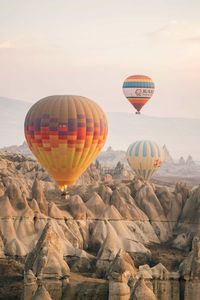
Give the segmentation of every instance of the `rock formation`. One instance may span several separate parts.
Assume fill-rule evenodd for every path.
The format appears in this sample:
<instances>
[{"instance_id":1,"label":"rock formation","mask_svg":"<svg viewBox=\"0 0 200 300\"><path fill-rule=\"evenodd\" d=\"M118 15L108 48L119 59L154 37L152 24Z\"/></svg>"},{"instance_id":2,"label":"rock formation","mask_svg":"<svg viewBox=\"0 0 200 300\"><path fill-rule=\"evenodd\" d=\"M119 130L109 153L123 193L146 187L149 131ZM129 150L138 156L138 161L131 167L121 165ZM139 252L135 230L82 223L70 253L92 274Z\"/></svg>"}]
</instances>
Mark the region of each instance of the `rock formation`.
<instances>
[{"instance_id":1,"label":"rock formation","mask_svg":"<svg viewBox=\"0 0 200 300\"><path fill-rule=\"evenodd\" d=\"M33 183L32 190L32 197L34 200L35 198L37 202L41 212L45 214L47 214L48 208L48 204L47 202L44 194L42 185L40 181L36 179L35 179Z\"/></svg>"},{"instance_id":2,"label":"rock formation","mask_svg":"<svg viewBox=\"0 0 200 300\"><path fill-rule=\"evenodd\" d=\"M169 149L168 151L166 144L165 146L164 144L163 149L165 156L165 162L163 163L170 165L174 165L174 161L171 155L170 154Z\"/></svg>"},{"instance_id":3,"label":"rock formation","mask_svg":"<svg viewBox=\"0 0 200 300\"><path fill-rule=\"evenodd\" d=\"M196 164L195 163L191 155L189 155L186 161L186 165L189 167L195 167Z\"/></svg>"},{"instance_id":4,"label":"rock formation","mask_svg":"<svg viewBox=\"0 0 200 300\"><path fill-rule=\"evenodd\" d=\"M61 196L57 188L37 162L20 154L11 154L3 151L0 155L0 279L5 278L5 273L8 279L6 288L0 287L0 295L7 299L8 283L18 278L22 288L10 289L16 299L23 293L26 300L39 299L40 295L45 299L84 299L85 295L90 299L138 299L178 300L184 293L184 298L193 300L196 295L200 295L199 286L200 269L199 264L199 224L200 190L199 186L191 188L181 181L171 186L167 186L144 182L137 178L130 179L129 174L125 175L123 162L119 163L111 180L105 180L105 175L99 162L93 164L81 180L81 185L70 187L66 196ZM191 254L187 254L193 244ZM181 260L180 273L178 269Z\"/></svg>"},{"instance_id":5,"label":"rock formation","mask_svg":"<svg viewBox=\"0 0 200 300\"><path fill-rule=\"evenodd\" d=\"M193 238L192 245L192 249L188 256L181 264L179 270L180 268L180 273L182 277L184 280L184 292L183 290L184 298L186 300L193 300L197 299L200 292L200 239L197 235Z\"/></svg>"},{"instance_id":6,"label":"rock formation","mask_svg":"<svg viewBox=\"0 0 200 300\"><path fill-rule=\"evenodd\" d=\"M192 249L187 258L181 263L180 268L181 275L186 279L200 279L200 238L197 236L196 235L193 239L192 244Z\"/></svg>"},{"instance_id":7,"label":"rock formation","mask_svg":"<svg viewBox=\"0 0 200 300\"><path fill-rule=\"evenodd\" d=\"M147 286L143 278L140 278L137 282L133 290L131 295L130 300L157 300L156 296L155 295L151 289Z\"/></svg>"},{"instance_id":8,"label":"rock formation","mask_svg":"<svg viewBox=\"0 0 200 300\"><path fill-rule=\"evenodd\" d=\"M136 270L132 260L130 256L124 251L120 249L117 254L116 256L110 265L108 270L107 273L107 277L109 281L109 300L120 299L126 300L130 299L130 288L128 285L129 279L135 277L136 273Z\"/></svg>"},{"instance_id":9,"label":"rock formation","mask_svg":"<svg viewBox=\"0 0 200 300\"><path fill-rule=\"evenodd\" d=\"M55 231L54 233L51 223L48 222L43 231L35 247L29 254L26 260L25 265L25 273L31 270L36 277L43 278L52 278L50 277L61 279L59 278L64 278L69 277L70 273L69 268L67 264L63 259L64 255L61 242L59 237Z\"/></svg>"},{"instance_id":10,"label":"rock formation","mask_svg":"<svg viewBox=\"0 0 200 300\"><path fill-rule=\"evenodd\" d=\"M39 285L38 286L38 287L32 299L33 300L52 300L52 299L48 292L42 284L41 284Z\"/></svg>"}]
</instances>

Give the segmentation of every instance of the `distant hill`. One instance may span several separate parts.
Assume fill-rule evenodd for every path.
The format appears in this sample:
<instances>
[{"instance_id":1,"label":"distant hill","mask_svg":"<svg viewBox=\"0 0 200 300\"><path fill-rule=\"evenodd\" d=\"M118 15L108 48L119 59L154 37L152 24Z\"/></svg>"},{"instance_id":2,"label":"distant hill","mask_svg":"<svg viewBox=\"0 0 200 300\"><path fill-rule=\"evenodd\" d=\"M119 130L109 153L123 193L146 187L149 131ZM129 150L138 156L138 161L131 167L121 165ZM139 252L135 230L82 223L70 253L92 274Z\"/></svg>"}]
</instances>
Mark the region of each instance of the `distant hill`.
<instances>
[{"instance_id":1,"label":"distant hill","mask_svg":"<svg viewBox=\"0 0 200 300\"><path fill-rule=\"evenodd\" d=\"M23 129L23 124L25 116L31 104L29 103L13 99L4 98L0 97L0 110L1 114L0 119L0 147L2 147L12 145L17 145L22 144L23 140L24 140Z\"/></svg>"},{"instance_id":2,"label":"distant hill","mask_svg":"<svg viewBox=\"0 0 200 300\"><path fill-rule=\"evenodd\" d=\"M170 150L173 158L178 159L182 156L187 157L190 153L195 160L200 160L200 119L164 118L151 117L143 115L135 115L134 112L129 113L117 112L108 112L107 116L109 124L109 134L105 149L110 146L116 150L126 150L130 143L139 139L148 139L155 140L158 144L162 145L166 144ZM0 142L0 148L6 146L22 144L24 140L23 125L26 113L32 104L18 100L3 98L0 97L0 109L1 113L0 124L0 133L1 137Z\"/></svg>"}]
</instances>

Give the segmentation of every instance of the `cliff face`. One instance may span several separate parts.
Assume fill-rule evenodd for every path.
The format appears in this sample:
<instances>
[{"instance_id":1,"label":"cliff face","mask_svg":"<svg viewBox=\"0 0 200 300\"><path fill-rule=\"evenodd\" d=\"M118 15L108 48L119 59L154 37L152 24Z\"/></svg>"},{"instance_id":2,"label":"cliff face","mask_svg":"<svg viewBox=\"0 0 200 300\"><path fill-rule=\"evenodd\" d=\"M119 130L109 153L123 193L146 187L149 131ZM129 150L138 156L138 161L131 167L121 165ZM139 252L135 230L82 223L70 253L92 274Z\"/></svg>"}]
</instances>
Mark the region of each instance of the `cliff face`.
<instances>
[{"instance_id":1,"label":"cliff face","mask_svg":"<svg viewBox=\"0 0 200 300\"><path fill-rule=\"evenodd\" d=\"M90 167L86 173L80 178L79 184L69 189L67 196L61 196L55 185L37 162L20 155L1 152L0 158L0 270L6 270L0 273L0 299L6 299L12 296L25 299L104 299L179 299L180 294L187 299L193 299L190 293L192 292L191 284L198 284L200 276L198 264L199 211L198 204L200 197L199 187L191 190L183 183L178 183L172 188L145 183L136 178L131 178L123 173L123 165L118 165L115 169L115 173L109 177L102 170L101 166L98 162ZM193 241L193 251L189 253ZM5 282L9 277L9 283Z\"/></svg>"}]
</instances>

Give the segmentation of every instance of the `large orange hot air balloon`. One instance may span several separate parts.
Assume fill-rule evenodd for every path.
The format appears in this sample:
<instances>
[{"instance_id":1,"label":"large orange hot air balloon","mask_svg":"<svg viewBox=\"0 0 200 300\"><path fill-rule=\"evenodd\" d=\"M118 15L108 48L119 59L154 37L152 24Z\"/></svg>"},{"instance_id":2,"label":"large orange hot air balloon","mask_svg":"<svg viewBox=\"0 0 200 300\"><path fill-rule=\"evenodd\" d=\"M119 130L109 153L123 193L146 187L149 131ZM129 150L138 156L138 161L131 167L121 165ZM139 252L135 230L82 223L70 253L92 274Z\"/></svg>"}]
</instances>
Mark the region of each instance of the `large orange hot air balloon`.
<instances>
[{"instance_id":1,"label":"large orange hot air balloon","mask_svg":"<svg viewBox=\"0 0 200 300\"><path fill-rule=\"evenodd\" d=\"M31 150L41 164L54 179L58 184L61 190L75 183L78 178L87 168L96 157L104 145L107 135L107 122L105 114L99 106L93 101L81 96L50 96L40 100L31 107L27 114L25 121L25 136L28 144Z\"/></svg>"},{"instance_id":2,"label":"large orange hot air balloon","mask_svg":"<svg viewBox=\"0 0 200 300\"><path fill-rule=\"evenodd\" d=\"M136 114L140 114L141 109L152 96L155 88L154 83L150 77L143 75L132 75L134 76L130 76L124 81L123 86L123 91L125 96L129 101L135 108L137 110Z\"/></svg>"}]
</instances>

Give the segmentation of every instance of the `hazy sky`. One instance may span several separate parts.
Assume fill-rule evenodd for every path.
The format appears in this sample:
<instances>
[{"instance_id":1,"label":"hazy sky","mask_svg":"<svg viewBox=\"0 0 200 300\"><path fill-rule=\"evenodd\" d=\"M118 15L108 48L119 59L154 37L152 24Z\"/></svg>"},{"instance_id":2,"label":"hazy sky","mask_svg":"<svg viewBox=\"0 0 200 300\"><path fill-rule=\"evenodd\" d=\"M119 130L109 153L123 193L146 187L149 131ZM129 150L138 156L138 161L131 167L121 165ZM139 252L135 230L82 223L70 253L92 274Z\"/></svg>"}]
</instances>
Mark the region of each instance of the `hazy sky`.
<instances>
[{"instance_id":1,"label":"hazy sky","mask_svg":"<svg viewBox=\"0 0 200 300\"><path fill-rule=\"evenodd\" d=\"M200 0L194 0L84 0L0 0L0 95L32 102L50 94L78 94L94 99L107 111L131 111L132 107L124 97L121 88L122 82L128 75L137 74L147 74L154 79L156 86L156 92L151 100L142 111L148 115L159 116L200 117L200 86L199 82L200 66Z\"/></svg>"}]
</instances>

